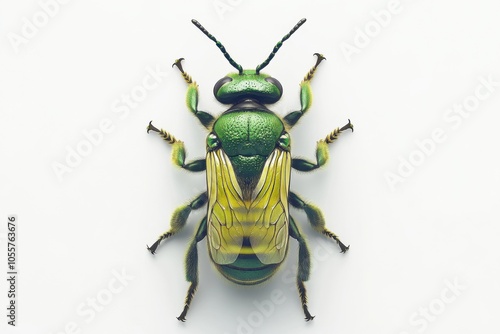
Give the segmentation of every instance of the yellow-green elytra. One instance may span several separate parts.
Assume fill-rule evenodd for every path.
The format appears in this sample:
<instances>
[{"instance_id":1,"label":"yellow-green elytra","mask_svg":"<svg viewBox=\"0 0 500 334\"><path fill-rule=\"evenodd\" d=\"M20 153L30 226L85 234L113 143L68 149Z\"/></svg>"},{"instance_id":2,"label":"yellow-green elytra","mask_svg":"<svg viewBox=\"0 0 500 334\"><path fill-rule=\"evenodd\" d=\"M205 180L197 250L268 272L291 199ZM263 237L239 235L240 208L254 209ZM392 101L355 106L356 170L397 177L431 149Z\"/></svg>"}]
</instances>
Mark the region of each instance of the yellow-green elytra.
<instances>
[{"instance_id":1,"label":"yellow-green elytra","mask_svg":"<svg viewBox=\"0 0 500 334\"><path fill-rule=\"evenodd\" d=\"M337 235L327 229L322 212L314 205L306 202L290 190L291 170L312 171L324 165L328 160L328 145L338 138L339 133L354 128L350 122L341 128L337 128L317 143L315 162L291 157L291 140L289 131L309 109L312 103L311 80L319 64L326 58L316 52L317 61L300 83L300 110L293 111L281 118L266 106L280 101L284 89L279 81L271 76L260 72L273 58L282 45L306 20L302 18L276 45L266 60L254 69L244 69L230 57L223 45L196 20L191 22L214 42L237 72L228 74L215 84L213 91L216 100L230 106L216 118L209 113L198 109L198 86L182 67L182 58L177 59L173 65L179 69L188 87L186 98L187 107L207 129L205 158L187 162L184 144L169 133L149 123L147 130L156 132L173 147L172 160L175 165L192 172L206 172L207 189L187 204L176 209L171 218L170 229L163 233L148 250L154 254L161 241L173 235L184 227L191 211L207 206L206 214L199 224L194 237L189 245L186 257L186 280L190 282L182 313L176 318L184 322L198 284L198 256L197 243L207 237L208 252L215 266L224 277L237 284L248 285L258 284L270 278L277 270L287 255L289 238L295 239L299 245L299 258L297 278L297 287L306 321L315 318L309 313L304 282L308 280L310 269L310 256L306 242L289 211L289 205L305 212L309 222L315 230L336 241L343 254L350 248L339 240Z\"/></svg>"}]
</instances>

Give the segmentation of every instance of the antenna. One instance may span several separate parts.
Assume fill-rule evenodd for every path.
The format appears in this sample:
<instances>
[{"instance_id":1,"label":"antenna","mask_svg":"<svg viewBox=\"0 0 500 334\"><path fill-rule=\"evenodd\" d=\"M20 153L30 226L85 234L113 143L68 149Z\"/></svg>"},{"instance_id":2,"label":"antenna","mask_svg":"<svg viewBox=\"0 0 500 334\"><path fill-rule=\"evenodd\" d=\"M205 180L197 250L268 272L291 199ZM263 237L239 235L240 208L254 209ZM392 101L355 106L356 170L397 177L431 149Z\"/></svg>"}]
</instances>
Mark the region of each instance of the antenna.
<instances>
[{"instance_id":1,"label":"antenna","mask_svg":"<svg viewBox=\"0 0 500 334\"><path fill-rule=\"evenodd\" d=\"M200 24L197 20L193 19L190 21L198 28L210 39L216 43L216 45L221 51L230 64L237 69L240 75L244 72L241 65L236 63L227 52L224 46Z\"/></svg>"},{"instance_id":2,"label":"antenna","mask_svg":"<svg viewBox=\"0 0 500 334\"><path fill-rule=\"evenodd\" d=\"M282 45L284 41L285 41L302 25L306 22L306 18L303 18L291 29L289 33L284 36L275 46L273 50L266 60L262 63L256 67L256 73L259 74L260 70L267 66L269 63L273 58Z\"/></svg>"}]
</instances>

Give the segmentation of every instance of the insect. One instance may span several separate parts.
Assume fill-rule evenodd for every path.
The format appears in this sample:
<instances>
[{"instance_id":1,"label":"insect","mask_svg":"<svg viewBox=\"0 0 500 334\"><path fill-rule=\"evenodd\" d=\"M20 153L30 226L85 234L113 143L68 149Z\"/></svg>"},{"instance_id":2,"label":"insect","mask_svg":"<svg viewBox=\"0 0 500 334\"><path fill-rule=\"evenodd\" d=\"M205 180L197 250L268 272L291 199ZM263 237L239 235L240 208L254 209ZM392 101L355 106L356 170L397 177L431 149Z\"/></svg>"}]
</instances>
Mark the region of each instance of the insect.
<instances>
[{"instance_id":1,"label":"insect","mask_svg":"<svg viewBox=\"0 0 500 334\"><path fill-rule=\"evenodd\" d=\"M336 241L343 254L350 248L342 243L336 234L326 228L323 214L315 205L308 203L290 189L291 169L307 172L318 169L326 163L329 157L328 145L337 139L341 132L354 129L350 121L342 127L337 128L317 143L315 162L291 157L291 142L289 131L311 107L312 95L310 83L319 64L326 58L315 52L316 62L300 83L300 110L290 112L282 118L266 107L280 100L283 92L282 86L278 80L261 72L269 63L283 44L307 19L302 19L278 42L266 60L253 69L245 70L231 58L224 46L197 21L193 19L192 23L213 41L237 72L230 73L215 84L213 90L216 100L230 107L217 117L198 109L198 86L182 67L183 58L177 59L172 66L178 68L188 86L186 99L187 107L209 131L206 140L206 158L187 162L184 143L165 130L157 128L150 122L146 132L155 131L172 146L172 160L175 165L192 172L206 172L207 190L199 195L189 203L176 209L171 217L170 228L157 239L148 250L154 255L161 241L170 237L183 228L191 212L207 205L206 215L199 224L194 237L189 245L185 260L186 278L190 285L188 289L183 310L177 319L184 322L198 284L198 257L197 244L206 237L210 257L218 271L229 280L238 284L251 285L260 283L268 279L275 273L287 254L289 237L295 239L299 244L297 287L306 321L314 319L308 310L305 283L309 278L310 268L310 254L305 240L289 211L289 205L305 212L309 222L315 230Z\"/></svg>"}]
</instances>

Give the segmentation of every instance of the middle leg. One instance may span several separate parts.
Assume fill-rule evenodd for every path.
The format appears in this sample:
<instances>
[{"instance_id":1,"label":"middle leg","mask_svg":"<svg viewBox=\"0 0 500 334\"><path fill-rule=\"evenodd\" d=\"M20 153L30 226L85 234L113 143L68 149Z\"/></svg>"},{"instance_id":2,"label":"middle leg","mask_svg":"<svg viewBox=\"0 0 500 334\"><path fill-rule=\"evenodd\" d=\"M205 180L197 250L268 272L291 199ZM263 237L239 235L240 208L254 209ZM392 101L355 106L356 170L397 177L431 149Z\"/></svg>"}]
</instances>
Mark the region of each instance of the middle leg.
<instances>
[{"instance_id":1,"label":"middle leg","mask_svg":"<svg viewBox=\"0 0 500 334\"><path fill-rule=\"evenodd\" d=\"M323 139L317 142L316 155L316 163L308 161L303 159L297 158L292 158L292 168L297 170L306 172L314 170L326 164L329 158L328 145L338 139L340 133L350 128L353 132L353 126L349 119L348 124L347 124L340 128L337 128L329 134Z\"/></svg>"},{"instance_id":2,"label":"middle leg","mask_svg":"<svg viewBox=\"0 0 500 334\"><path fill-rule=\"evenodd\" d=\"M172 160L174 164L180 167L189 171L194 172L204 171L206 168L206 163L205 159L201 159L195 160L191 162L186 163L186 150L183 142L177 139L171 134L165 130L156 128L152 123L151 120L147 128L147 132L152 131L157 133L166 141L173 146L172 155Z\"/></svg>"}]
</instances>

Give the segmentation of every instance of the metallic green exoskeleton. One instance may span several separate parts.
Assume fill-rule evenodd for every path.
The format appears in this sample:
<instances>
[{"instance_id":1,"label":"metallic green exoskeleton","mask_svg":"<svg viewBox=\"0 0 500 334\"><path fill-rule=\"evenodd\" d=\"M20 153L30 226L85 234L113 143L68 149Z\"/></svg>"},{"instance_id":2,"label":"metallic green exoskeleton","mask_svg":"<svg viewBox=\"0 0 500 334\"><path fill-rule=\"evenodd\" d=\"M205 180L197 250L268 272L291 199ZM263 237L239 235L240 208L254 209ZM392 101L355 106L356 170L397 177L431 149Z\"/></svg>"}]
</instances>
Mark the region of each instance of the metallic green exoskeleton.
<instances>
[{"instance_id":1,"label":"metallic green exoskeleton","mask_svg":"<svg viewBox=\"0 0 500 334\"><path fill-rule=\"evenodd\" d=\"M217 118L206 112L198 110L198 86L184 70L181 64L183 58L177 59L173 65L179 69L188 86L186 101L188 108L208 130L205 159L186 162L186 152L183 143L164 130L159 130L150 123L147 130L156 132L173 147L172 156L174 164L192 172L206 171L207 190L186 205L179 207L173 214L170 227L148 250L154 254L160 242L178 232L185 224L191 211L207 205L207 210L188 249L186 259L186 279L190 283L183 310L177 320L184 321L198 283L198 262L197 243L207 237L209 255L218 270L230 281L246 285L261 283L272 276L283 261L287 253L289 236L299 242L299 257L297 285L306 321L314 318L308 311L304 281L308 281L310 269L310 254L304 238L289 211L289 204L298 209L304 210L310 223L316 230L337 242L342 252L346 252L349 247L344 245L334 233L326 229L323 214L316 206L306 202L290 190L291 169L307 172L323 166L328 161L328 145L337 139L342 131L354 128L350 122L341 128L337 128L317 143L315 162L291 157L291 142L289 131L310 108L312 100L310 82L318 66L326 58L316 52L317 61L300 84L300 110L294 111L281 118L270 110L266 105L275 103L282 97L283 89L278 80L260 71L268 64L282 45L306 20L302 19L276 45L267 59L253 70L245 70L230 57L223 45L195 20L191 22L217 45L229 62L238 72L228 74L214 85L214 95L219 102L230 106Z\"/></svg>"}]
</instances>

